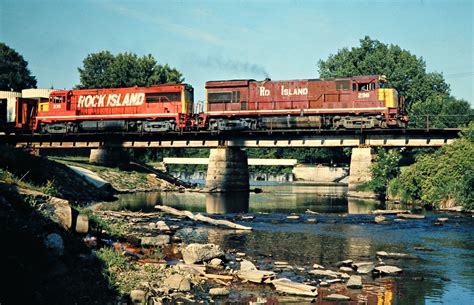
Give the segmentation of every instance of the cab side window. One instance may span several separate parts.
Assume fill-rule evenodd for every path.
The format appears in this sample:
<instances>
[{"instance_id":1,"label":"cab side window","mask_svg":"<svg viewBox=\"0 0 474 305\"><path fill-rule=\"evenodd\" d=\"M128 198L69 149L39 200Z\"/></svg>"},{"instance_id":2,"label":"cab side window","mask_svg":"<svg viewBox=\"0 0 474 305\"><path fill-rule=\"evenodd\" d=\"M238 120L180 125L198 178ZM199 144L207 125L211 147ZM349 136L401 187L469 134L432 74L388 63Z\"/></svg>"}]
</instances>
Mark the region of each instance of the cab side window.
<instances>
[{"instance_id":1,"label":"cab side window","mask_svg":"<svg viewBox=\"0 0 474 305\"><path fill-rule=\"evenodd\" d=\"M371 91L375 90L375 83L359 83L358 86L358 91Z\"/></svg>"}]
</instances>

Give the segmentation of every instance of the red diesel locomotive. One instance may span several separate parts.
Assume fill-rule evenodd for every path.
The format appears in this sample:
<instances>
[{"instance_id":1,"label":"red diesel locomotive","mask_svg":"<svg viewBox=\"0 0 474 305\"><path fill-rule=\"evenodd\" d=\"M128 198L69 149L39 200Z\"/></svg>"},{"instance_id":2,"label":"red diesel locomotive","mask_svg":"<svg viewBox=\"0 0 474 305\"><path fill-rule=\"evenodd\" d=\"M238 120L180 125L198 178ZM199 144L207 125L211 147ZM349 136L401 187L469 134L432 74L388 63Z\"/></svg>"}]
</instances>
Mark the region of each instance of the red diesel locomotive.
<instances>
[{"instance_id":1,"label":"red diesel locomotive","mask_svg":"<svg viewBox=\"0 0 474 305\"><path fill-rule=\"evenodd\" d=\"M327 80L310 79L306 80L272 81L268 79L263 81L243 80L210 81L206 83L207 95L207 102L204 113L205 121L204 125L213 130L259 129L310 128L343 128L347 129L364 128L376 128L405 127L408 119L404 113L404 102L403 97L399 97L396 90L387 88L385 76L373 75Z\"/></svg>"},{"instance_id":2,"label":"red diesel locomotive","mask_svg":"<svg viewBox=\"0 0 474 305\"><path fill-rule=\"evenodd\" d=\"M254 130L304 128L335 129L378 128L405 127L407 120L404 110L404 102L395 89L387 88L385 77L375 75L327 80L312 80L272 81L268 79L263 81L245 80L207 81L206 86L206 102L202 111L194 114L193 88L187 84L165 85L155 85L148 87L52 91L49 98L43 100L17 99L16 126L18 131L46 133L65 133L115 131L140 132L150 133L183 130Z\"/></svg>"},{"instance_id":3,"label":"red diesel locomotive","mask_svg":"<svg viewBox=\"0 0 474 305\"><path fill-rule=\"evenodd\" d=\"M178 84L174 85L155 85L147 87L73 90L52 91L48 100L41 100L37 101L25 99L17 99L17 128L30 130L43 133L63 133L109 131L121 131L160 132L164 131L191 128L196 120L192 119L193 113L193 87L187 84Z\"/></svg>"}]
</instances>

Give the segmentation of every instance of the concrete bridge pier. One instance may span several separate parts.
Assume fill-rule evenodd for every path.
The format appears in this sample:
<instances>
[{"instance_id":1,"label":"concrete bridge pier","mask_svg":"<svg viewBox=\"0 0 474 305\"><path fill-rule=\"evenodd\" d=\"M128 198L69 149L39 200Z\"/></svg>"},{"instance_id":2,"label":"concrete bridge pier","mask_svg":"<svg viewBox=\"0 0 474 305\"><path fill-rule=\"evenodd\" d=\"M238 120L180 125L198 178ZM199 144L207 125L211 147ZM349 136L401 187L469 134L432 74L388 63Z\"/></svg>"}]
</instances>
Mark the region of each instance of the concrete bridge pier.
<instances>
[{"instance_id":1,"label":"concrete bridge pier","mask_svg":"<svg viewBox=\"0 0 474 305\"><path fill-rule=\"evenodd\" d=\"M129 160L128 156L122 148L100 147L96 149L91 149L89 160L90 163L94 163L102 165L111 166L115 166L121 164L127 163Z\"/></svg>"},{"instance_id":2,"label":"concrete bridge pier","mask_svg":"<svg viewBox=\"0 0 474 305\"><path fill-rule=\"evenodd\" d=\"M355 191L359 185L360 185L371 180L371 171L370 167L375 156L372 147L357 147L352 149L351 161L350 163L349 178L348 185L349 191Z\"/></svg>"},{"instance_id":3,"label":"concrete bridge pier","mask_svg":"<svg viewBox=\"0 0 474 305\"><path fill-rule=\"evenodd\" d=\"M224 148L219 148L211 149L210 152L206 183L206 188L211 191L222 192L238 191L249 192L249 183L248 160L246 152L240 148L230 147L226 147Z\"/></svg>"}]
</instances>

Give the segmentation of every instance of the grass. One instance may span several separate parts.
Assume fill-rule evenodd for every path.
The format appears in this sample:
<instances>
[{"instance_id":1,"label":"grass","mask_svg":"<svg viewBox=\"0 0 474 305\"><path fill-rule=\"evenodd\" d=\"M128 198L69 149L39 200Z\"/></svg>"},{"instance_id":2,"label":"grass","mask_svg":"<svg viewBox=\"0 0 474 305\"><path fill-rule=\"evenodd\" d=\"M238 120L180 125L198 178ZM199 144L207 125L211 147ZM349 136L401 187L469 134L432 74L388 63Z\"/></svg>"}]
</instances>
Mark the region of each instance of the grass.
<instances>
[{"instance_id":1,"label":"grass","mask_svg":"<svg viewBox=\"0 0 474 305\"><path fill-rule=\"evenodd\" d=\"M104 270L103 276L107 278L109 283L109 287L113 288L117 288L122 295L126 295L130 293L131 290L143 288L143 283L160 283L164 278L164 273L162 267L155 265L148 264L144 265L135 264L129 261L114 249L108 248L102 248L96 252L96 255L104 264L108 268Z\"/></svg>"},{"instance_id":2,"label":"grass","mask_svg":"<svg viewBox=\"0 0 474 305\"><path fill-rule=\"evenodd\" d=\"M106 267L103 271L103 276L108 280L108 284L110 288L117 288L122 295L126 294L130 292L132 288L126 285L121 281L119 281L119 274L125 272L132 271L132 266L126 260L126 259L113 249L109 248L102 248L95 252L99 260L103 262Z\"/></svg>"},{"instance_id":3,"label":"grass","mask_svg":"<svg viewBox=\"0 0 474 305\"><path fill-rule=\"evenodd\" d=\"M48 157L58 162L63 164L77 166L88 169L96 173L105 180L111 183L113 187L119 190L147 189L155 187L158 187L162 184L158 181L150 182L148 173L133 171L134 170L129 171L114 167L107 167L88 163L88 159L83 157Z\"/></svg>"},{"instance_id":4,"label":"grass","mask_svg":"<svg viewBox=\"0 0 474 305\"><path fill-rule=\"evenodd\" d=\"M58 197L59 193L58 189L54 186L54 181L50 180L47 180L46 184L42 185L36 185L23 179L28 175L22 177L18 177L6 169L0 168L0 180L8 184L14 184L22 188L32 189L43 193L48 195Z\"/></svg>"},{"instance_id":5,"label":"grass","mask_svg":"<svg viewBox=\"0 0 474 305\"><path fill-rule=\"evenodd\" d=\"M371 181L369 181L358 185L357 184L356 191L363 192L374 192L373 185L372 187Z\"/></svg>"}]
</instances>

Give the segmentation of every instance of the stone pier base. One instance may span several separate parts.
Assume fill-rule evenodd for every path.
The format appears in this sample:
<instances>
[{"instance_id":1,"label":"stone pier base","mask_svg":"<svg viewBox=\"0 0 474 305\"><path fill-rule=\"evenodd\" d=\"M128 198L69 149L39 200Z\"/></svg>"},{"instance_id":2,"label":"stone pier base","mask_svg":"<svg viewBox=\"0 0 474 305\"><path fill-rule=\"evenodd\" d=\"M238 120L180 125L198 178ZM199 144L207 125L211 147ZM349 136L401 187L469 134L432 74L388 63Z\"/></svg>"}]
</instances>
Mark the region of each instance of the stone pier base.
<instances>
[{"instance_id":1,"label":"stone pier base","mask_svg":"<svg viewBox=\"0 0 474 305\"><path fill-rule=\"evenodd\" d=\"M371 180L371 171L370 167L375 156L372 148L365 147L363 148L353 148L352 151L348 183L349 191L356 191L357 187L362 184Z\"/></svg>"},{"instance_id":2,"label":"stone pier base","mask_svg":"<svg viewBox=\"0 0 474 305\"><path fill-rule=\"evenodd\" d=\"M109 166L113 166L121 164L128 163L129 159L127 153L120 148L99 148L97 149L91 149L89 160L90 163L94 163Z\"/></svg>"},{"instance_id":3,"label":"stone pier base","mask_svg":"<svg viewBox=\"0 0 474 305\"><path fill-rule=\"evenodd\" d=\"M249 191L249 183L248 160L246 152L239 148L217 148L210 150L210 154L207 174L206 183L206 187L209 191L220 192L243 191Z\"/></svg>"}]
</instances>

